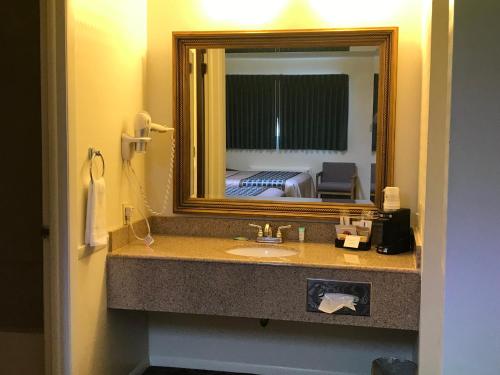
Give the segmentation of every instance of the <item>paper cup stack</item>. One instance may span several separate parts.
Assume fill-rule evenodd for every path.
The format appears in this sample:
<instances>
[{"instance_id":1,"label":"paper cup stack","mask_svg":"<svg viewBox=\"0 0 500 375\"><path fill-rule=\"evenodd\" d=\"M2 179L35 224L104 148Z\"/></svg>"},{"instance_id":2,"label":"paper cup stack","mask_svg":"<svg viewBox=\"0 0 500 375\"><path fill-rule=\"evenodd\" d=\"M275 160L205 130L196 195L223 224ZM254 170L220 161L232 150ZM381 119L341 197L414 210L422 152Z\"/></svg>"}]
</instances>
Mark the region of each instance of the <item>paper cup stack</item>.
<instances>
[{"instance_id":1,"label":"paper cup stack","mask_svg":"<svg viewBox=\"0 0 500 375\"><path fill-rule=\"evenodd\" d=\"M392 211L400 209L400 199L399 188L397 187L386 187L384 190L384 200L383 207L384 211Z\"/></svg>"}]
</instances>

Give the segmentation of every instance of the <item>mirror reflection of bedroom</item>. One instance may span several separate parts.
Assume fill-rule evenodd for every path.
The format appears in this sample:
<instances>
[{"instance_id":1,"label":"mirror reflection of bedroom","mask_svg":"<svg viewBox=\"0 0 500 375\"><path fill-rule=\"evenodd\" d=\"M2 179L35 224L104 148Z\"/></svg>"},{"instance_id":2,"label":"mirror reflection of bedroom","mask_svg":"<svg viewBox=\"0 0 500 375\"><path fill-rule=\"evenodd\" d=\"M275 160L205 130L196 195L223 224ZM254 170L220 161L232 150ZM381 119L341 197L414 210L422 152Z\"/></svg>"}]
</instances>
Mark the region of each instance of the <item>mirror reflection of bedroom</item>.
<instances>
[{"instance_id":1,"label":"mirror reflection of bedroom","mask_svg":"<svg viewBox=\"0 0 500 375\"><path fill-rule=\"evenodd\" d=\"M347 47L295 49L191 49L189 54L190 72L190 141L192 146L190 191L192 197L216 199L240 199L311 202L369 203L374 201L376 166L376 134L379 54L377 47L355 46Z\"/></svg>"}]
</instances>

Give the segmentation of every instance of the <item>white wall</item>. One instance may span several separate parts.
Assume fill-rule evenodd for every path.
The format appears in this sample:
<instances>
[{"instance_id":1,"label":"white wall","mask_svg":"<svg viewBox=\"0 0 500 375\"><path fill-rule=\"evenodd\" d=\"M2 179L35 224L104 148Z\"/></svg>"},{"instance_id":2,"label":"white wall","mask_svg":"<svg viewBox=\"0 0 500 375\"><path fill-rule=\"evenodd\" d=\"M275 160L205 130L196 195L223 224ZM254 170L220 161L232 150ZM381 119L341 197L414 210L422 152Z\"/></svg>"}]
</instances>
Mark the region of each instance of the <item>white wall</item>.
<instances>
[{"instance_id":1,"label":"white wall","mask_svg":"<svg viewBox=\"0 0 500 375\"><path fill-rule=\"evenodd\" d=\"M110 230L122 225L121 203L126 202L135 203L128 189L122 167L120 148L121 131L132 132L133 115L143 108L143 61L146 43L146 0L111 1L89 0L69 0L67 47L68 51L68 98L70 243L70 297L71 375L125 375L140 362L147 359L147 327L144 314L108 311L106 305L105 272L106 250L102 250L79 260L79 253L84 242L84 222L87 186L89 181L88 147L94 147L102 151L106 164L106 175L107 223ZM134 164L140 176L144 175L144 161L137 157Z\"/></svg>"},{"instance_id":2,"label":"white wall","mask_svg":"<svg viewBox=\"0 0 500 375\"><path fill-rule=\"evenodd\" d=\"M176 365L181 367L188 366L219 370L264 374L310 374L340 374L365 375L370 373L372 359L390 354L401 358L414 359L414 345L417 334L407 332L386 330L274 321L270 321L267 327L261 327L258 319L250 319L155 313L150 315L150 323L153 328L150 333L151 363L155 365Z\"/></svg>"},{"instance_id":3,"label":"white wall","mask_svg":"<svg viewBox=\"0 0 500 375\"><path fill-rule=\"evenodd\" d=\"M357 199L370 199L370 183L371 163L375 163L375 153L371 151L372 133L373 91L374 74L378 71L378 64L374 65L374 58L370 56L350 57L296 58L250 58L234 57L226 58L226 74L349 74L348 144L347 151L294 150L227 150L226 156L227 162L227 167L240 170L278 170L282 169L289 170L299 167L299 170L308 169L314 181L317 173L321 171L323 162L353 162L357 164L359 178Z\"/></svg>"},{"instance_id":4,"label":"white wall","mask_svg":"<svg viewBox=\"0 0 500 375\"><path fill-rule=\"evenodd\" d=\"M411 208L415 214L417 206L417 191L421 78L421 62L422 2L418 0L383 0L376 2L369 0L350 1L341 3L322 0L267 1L237 2L229 0L188 0L173 2L149 0L148 7L147 107L156 122L171 124L173 118L172 107L172 64L171 31L205 30L302 29L384 26L399 26L398 79L396 117L395 184L401 188L402 205ZM152 144L151 151L148 155L147 186L151 199L156 206L160 204L164 190L168 168L169 140L162 138Z\"/></svg>"},{"instance_id":5,"label":"white wall","mask_svg":"<svg viewBox=\"0 0 500 375\"><path fill-rule=\"evenodd\" d=\"M444 303L443 360L443 375L461 375L470 374L495 375L500 373L500 325L498 321L500 314L500 300L497 295L500 283L498 233L498 221L500 209L500 169L498 165L500 158L500 107L498 102L500 95L500 46L498 42L500 3L496 0L471 1L455 1L454 16L452 86L448 194L448 211Z\"/></svg>"}]
</instances>

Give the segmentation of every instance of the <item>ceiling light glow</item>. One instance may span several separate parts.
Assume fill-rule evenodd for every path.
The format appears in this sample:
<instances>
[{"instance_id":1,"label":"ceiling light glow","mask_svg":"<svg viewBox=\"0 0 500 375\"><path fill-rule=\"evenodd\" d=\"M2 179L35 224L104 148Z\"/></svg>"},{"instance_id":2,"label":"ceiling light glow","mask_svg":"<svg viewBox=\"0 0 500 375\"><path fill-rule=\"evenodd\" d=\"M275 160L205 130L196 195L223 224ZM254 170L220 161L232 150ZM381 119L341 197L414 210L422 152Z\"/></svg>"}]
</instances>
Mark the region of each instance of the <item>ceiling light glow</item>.
<instances>
[{"instance_id":1,"label":"ceiling light glow","mask_svg":"<svg viewBox=\"0 0 500 375\"><path fill-rule=\"evenodd\" d=\"M217 21L224 21L238 24L251 25L264 24L271 21L279 15L287 4L289 0L201 0L205 14L210 18Z\"/></svg>"},{"instance_id":2,"label":"ceiling light glow","mask_svg":"<svg viewBox=\"0 0 500 375\"><path fill-rule=\"evenodd\" d=\"M356 24L359 25L372 25L389 19L394 15L395 10L399 8L401 0L309 0L310 5L321 18L328 22L345 26Z\"/></svg>"}]
</instances>

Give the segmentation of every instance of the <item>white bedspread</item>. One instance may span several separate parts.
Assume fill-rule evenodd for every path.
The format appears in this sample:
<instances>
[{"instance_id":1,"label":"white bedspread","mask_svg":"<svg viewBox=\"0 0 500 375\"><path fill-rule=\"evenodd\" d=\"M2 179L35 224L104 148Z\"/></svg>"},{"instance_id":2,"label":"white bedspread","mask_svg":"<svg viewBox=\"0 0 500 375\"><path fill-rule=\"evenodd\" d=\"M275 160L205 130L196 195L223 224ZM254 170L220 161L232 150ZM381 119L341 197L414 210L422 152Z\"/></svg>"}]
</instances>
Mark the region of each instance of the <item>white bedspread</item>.
<instances>
[{"instance_id":1,"label":"white bedspread","mask_svg":"<svg viewBox=\"0 0 500 375\"><path fill-rule=\"evenodd\" d=\"M313 180L310 174L305 172L302 172L297 175L285 181L285 196L289 197L308 198L314 198L314 185ZM240 186L241 180L248 178L262 171L226 171L226 186Z\"/></svg>"}]
</instances>

